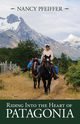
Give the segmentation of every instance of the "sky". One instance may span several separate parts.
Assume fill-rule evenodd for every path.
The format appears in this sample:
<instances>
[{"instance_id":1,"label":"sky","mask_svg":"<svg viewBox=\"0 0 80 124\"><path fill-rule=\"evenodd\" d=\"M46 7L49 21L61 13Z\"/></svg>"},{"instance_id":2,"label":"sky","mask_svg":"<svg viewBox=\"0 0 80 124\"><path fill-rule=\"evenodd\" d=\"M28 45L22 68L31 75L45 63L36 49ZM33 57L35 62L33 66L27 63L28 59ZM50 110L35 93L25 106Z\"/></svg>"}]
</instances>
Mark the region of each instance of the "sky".
<instances>
[{"instance_id":1,"label":"sky","mask_svg":"<svg viewBox=\"0 0 80 124\"><path fill-rule=\"evenodd\" d=\"M71 34L75 35L80 36L80 0L0 0L0 17L6 17L10 14L12 14L12 13L22 17L29 26L36 31L42 34L50 37L58 41L59 41L63 40L67 38L69 34ZM63 7L63 10L62 12L47 12L31 11L33 12L27 11L23 11L11 10L11 8L16 8L18 6L38 6L61 6ZM68 8L70 9L66 10L64 8Z\"/></svg>"}]
</instances>

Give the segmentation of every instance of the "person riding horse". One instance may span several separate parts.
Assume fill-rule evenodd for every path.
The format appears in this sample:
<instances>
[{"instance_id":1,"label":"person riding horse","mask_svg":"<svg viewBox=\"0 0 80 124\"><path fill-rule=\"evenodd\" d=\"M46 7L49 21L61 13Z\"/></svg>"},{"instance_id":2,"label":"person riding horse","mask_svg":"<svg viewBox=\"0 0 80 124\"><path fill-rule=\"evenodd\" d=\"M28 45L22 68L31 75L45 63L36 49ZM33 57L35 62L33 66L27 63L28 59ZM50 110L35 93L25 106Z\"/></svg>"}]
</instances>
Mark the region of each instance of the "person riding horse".
<instances>
[{"instance_id":1,"label":"person riding horse","mask_svg":"<svg viewBox=\"0 0 80 124\"><path fill-rule=\"evenodd\" d=\"M45 44L45 48L43 52L41 57L42 63L45 63L45 67L48 71L49 73L51 71L52 74L52 65L51 67L52 63L51 65L53 58L53 53L51 49L49 44Z\"/></svg>"},{"instance_id":2,"label":"person riding horse","mask_svg":"<svg viewBox=\"0 0 80 124\"><path fill-rule=\"evenodd\" d=\"M49 94L47 93L50 92L50 88L51 82L53 76L52 65L51 67L51 62L53 59L53 53L50 48L50 46L51 45L47 44L46 43L45 48L42 54L41 59L42 63L41 61L41 66L39 72L40 70L40 75L42 79L44 86L44 90L45 94Z\"/></svg>"}]
</instances>

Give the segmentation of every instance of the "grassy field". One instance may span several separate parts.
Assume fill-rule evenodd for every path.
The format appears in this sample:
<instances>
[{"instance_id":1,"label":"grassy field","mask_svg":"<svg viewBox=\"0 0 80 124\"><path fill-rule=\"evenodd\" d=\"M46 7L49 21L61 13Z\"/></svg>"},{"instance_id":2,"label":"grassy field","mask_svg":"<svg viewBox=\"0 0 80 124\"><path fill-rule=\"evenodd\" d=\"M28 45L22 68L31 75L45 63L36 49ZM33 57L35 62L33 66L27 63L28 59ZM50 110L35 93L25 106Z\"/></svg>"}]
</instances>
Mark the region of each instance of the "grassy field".
<instances>
[{"instance_id":1,"label":"grassy field","mask_svg":"<svg viewBox=\"0 0 80 124\"><path fill-rule=\"evenodd\" d=\"M0 99L13 99L11 100L18 99L22 99L20 100L25 99L25 100L30 99L36 99L34 100L38 99L36 100L41 99L80 99L80 92L78 92L74 91L74 90L71 86L67 86L64 80L64 76L60 75L59 74L59 79L55 80L54 79L52 80L51 89L51 93L49 95L45 95L44 93L43 84L41 80L41 85L40 89L36 88L35 90L33 87L33 82L31 77L30 79L28 73L21 74L17 75L14 75L10 73L6 73L8 74L4 74L0 75Z\"/></svg>"}]
</instances>

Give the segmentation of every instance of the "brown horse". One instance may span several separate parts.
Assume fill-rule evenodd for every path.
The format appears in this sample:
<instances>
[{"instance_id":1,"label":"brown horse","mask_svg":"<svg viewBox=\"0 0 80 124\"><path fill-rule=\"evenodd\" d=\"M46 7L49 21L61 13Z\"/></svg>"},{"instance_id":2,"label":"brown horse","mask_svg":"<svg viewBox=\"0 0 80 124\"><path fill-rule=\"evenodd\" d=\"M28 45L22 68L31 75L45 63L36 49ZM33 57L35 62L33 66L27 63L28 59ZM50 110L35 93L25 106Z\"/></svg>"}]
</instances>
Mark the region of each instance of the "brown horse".
<instances>
[{"instance_id":1,"label":"brown horse","mask_svg":"<svg viewBox=\"0 0 80 124\"><path fill-rule=\"evenodd\" d=\"M45 94L48 94L50 91L51 79L52 81L53 74L52 65L51 67L50 58L52 56L47 57L49 56L44 56L44 58L41 65L40 70L39 68L40 75L42 79L44 86L44 90Z\"/></svg>"},{"instance_id":2,"label":"brown horse","mask_svg":"<svg viewBox=\"0 0 80 124\"><path fill-rule=\"evenodd\" d=\"M40 81L39 68L40 65L39 65L38 61L34 61L32 67L32 75L34 83L34 89L36 89L37 84L39 89L40 87Z\"/></svg>"}]
</instances>

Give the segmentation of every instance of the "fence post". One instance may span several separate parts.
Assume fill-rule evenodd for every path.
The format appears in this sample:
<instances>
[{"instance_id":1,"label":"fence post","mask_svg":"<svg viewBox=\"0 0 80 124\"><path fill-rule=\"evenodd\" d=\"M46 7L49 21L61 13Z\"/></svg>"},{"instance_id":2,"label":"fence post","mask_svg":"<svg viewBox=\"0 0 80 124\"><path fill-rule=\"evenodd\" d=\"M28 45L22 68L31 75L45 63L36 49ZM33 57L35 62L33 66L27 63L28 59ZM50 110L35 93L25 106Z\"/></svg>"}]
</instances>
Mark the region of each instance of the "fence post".
<instances>
[{"instance_id":1,"label":"fence post","mask_svg":"<svg viewBox=\"0 0 80 124\"><path fill-rule=\"evenodd\" d=\"M7 72L8 68L7 61L5 61L4 66L4 72Z\"/></svg>"},{"instance_id":2,"label":"fence post","mask_svg":"<svg viewBox=\"0 0 80 124\"><path fill-rule=\"evenodd\" d=\"M4 71L3 63L0 64L1 66L1 73L5 72Z\"/></svg>"},{"instance_id":3,"label":"fence post","mask_svg":"<svg viewBox=\"0 0 80 124\"><path fill-rule=\"evenodd\" d=\"M12 61L10 61L9 68L10 72L12 69Z\"/></svg>"}]
</instances>

